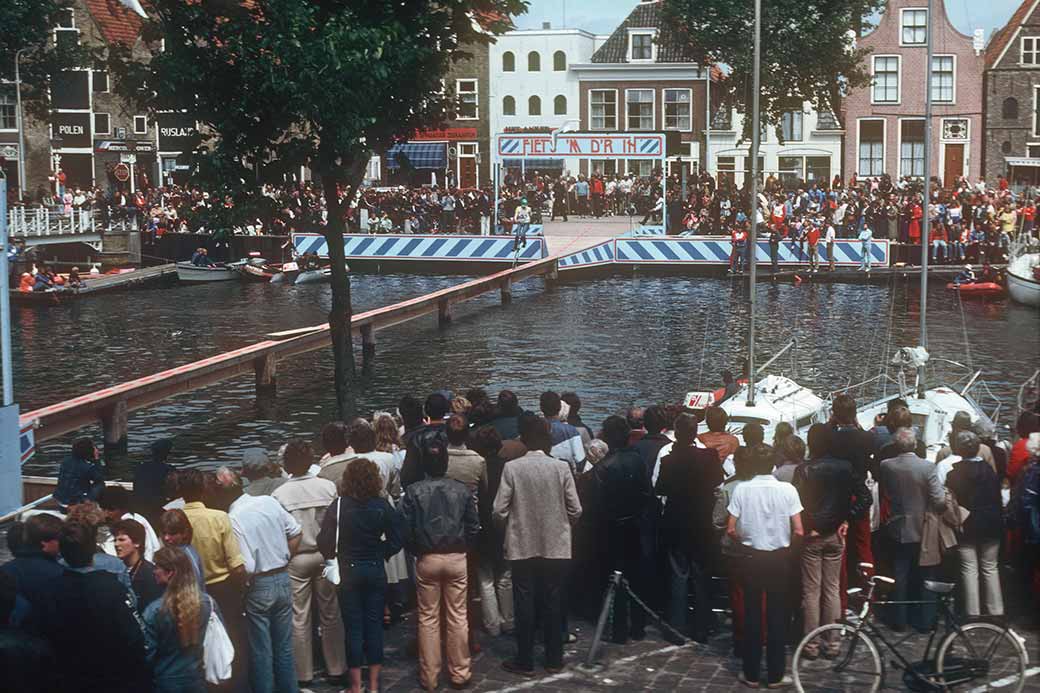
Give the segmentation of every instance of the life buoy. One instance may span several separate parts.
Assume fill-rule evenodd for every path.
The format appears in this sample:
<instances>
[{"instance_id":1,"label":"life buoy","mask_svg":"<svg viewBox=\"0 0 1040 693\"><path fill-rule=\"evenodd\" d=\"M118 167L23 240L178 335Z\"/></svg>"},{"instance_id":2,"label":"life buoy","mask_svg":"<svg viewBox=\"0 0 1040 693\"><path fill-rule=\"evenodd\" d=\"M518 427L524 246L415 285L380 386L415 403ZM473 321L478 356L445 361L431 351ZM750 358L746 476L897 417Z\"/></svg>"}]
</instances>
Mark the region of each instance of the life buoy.
<instances>
[{"instance_id":1,"label":"life buoy","mask_svg":"<svg viewBox=\"0 0 1040 693\"><path fill-rule=\"evenodd\" d=\"M32 275L28 273L23 273L20 277L19 286L18 291L25 293L32 293L34 281Z\"/></svg>"}]
</instances>

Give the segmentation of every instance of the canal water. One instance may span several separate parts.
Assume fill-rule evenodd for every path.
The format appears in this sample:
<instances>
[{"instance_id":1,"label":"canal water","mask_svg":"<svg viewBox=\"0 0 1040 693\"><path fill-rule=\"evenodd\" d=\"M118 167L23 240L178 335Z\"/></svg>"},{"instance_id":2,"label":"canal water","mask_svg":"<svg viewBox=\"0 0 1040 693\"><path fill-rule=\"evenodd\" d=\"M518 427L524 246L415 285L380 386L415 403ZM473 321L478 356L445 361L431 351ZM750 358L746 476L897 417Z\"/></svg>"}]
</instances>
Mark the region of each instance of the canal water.
<instances>
[{"instance_id":1,"label":"canal water","mask_svg":"<svg viewBox=\"0 0 1040 693\"><path fill-rule=\"evenodd\" d=\"M432 316L379 332L374 368L361 379L358 401L363 414L392 409L400 395L483 386L493 394L505 387L517 392L525 406L534 409L543 389L574 390L584 399L583 417L592 425L629 404L679 401L688 390L715 388L724 367L738 372L746 346L747 281L667 276L611 276L559 282L549 287L539 278L516 285L512 305L499 306L497 292L456 307L451 327L440 329ZM259 341L266 333L323 323L332 299L328 286L293 287L229 282L102 295L56 307L14 307L16 396L24 411ZM797 336L798 350L781 358L772 371L795 375L799 382L822 393L879 374L884 350L917 344L919 292L916 280L893 277L887 285L801 284L759 285L759 362ZM112 476L127 476L127 466L146 457L148 444L162 437L175 438L174 457L177 462L208 467L237 462L244 447L274 449L294 435L315 439L322 425L335 417L331 356L323 349L278 365L278 394L272 401L257 402L251 377L243 377L172 399L130 415L129 454L112 464ZM1040 314L1006 300L960 302L937 281L929 295L929 337L932 354L978 367L1004 406L1004 424L1011 423L1017 387L1040 364ZM355 274L353 287L355 311L382 306L466 281L461 276ZM54 474L73 436L44 444L25 468L26 473ZM100 440L99 426L81 432Z\"/></svg>"}]
</instances>

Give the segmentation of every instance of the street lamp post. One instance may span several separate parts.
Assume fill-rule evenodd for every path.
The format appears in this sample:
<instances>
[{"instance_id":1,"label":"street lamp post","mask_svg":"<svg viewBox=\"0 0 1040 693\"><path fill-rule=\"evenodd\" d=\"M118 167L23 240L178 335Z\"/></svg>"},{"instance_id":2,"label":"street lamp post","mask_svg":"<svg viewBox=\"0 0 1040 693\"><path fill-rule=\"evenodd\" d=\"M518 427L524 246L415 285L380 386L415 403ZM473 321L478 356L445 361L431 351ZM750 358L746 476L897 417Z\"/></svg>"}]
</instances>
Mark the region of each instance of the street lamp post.
<instances>
[{"instance_id":1,"label":"street lamp post","mask_svg":"<svg viewBox=\"0 0 1040 693\"><path fill-rule=\"evenodd\" d=\"M25 162L26 154L24 138L24 121L21 98L20 61L22 54L30 50L29 48L22 48L15 52L15 76L16 98L16 114L19 146L18 163L18 174L19 178L18 197L19 202L24 201L24 191L26 183Z\"/></svg>"}]
</instances>

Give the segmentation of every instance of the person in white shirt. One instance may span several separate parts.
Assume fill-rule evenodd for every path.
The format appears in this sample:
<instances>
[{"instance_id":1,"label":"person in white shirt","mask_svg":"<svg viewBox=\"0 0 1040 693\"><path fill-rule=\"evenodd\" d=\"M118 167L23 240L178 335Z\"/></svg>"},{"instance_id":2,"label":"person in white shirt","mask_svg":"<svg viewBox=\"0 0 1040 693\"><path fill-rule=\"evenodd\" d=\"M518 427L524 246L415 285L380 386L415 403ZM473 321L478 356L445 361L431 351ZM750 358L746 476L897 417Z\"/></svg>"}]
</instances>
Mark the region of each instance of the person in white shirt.
<instances>
[{"instance_id":1,"label":"person in white shirt","mask_svg":"<svg viewBox=\"0 0 1040 693\"><path fill-rule=\"evenodd\" d=\"M532 209L528 206L528 202L526 198L522 198L519 205L515 208L513 221L516 229L515 234L514 251L520 248L526 247L526 236L532 217Z\"/></svg>"},{"instance_id":2,"label":"person in white shirt","mask_svg":"<svg viewBox=\"0 0 1040 693\"><path fill-rule=\"evenodd\" d=\"M98 504L105 516L107 525L111 526L122 520L133 520L141 524L145 531L145 542L142 555L146 561L152 562L154 555L162 546L153 528L146 518L138 513L130 512L132 498L130 492L121 486L112 485L104 488L98 499ZM111 532L105 532L105 537L100 546L105 553L116 556L115 539Z\"/></svg>"},{"instance_id":3,"label":"person in white shirt","mask_svg":"<svg viewBox=\"0 0 1040 693\"><path fill-rule=\"evenodd\" d=\"M835 271L835 265L834 246L836 238L836 230L833 223L827 222L826 225L824 241L826 245L828 260L828 267L829 271Z\"/></svg>"},{"instance_id":4,"label":"person in white shirt","mask_svg":"<svg viewBox=\"0 0 1040 693\"><path fill-rule=\"evenodd\" d=\"M788 572L791 564L790 547L793 539L804 535L801 517L802 507L798 492L791 484L777 480L772 474L774 463L772 448L761 443L746 451L754 478L735 487L728 507L727 536L743 546L746 556L740 576L744 593L744 640L742 646L743 668L740 681L750 687L759 687L762 649L762 599L766 599L766 615L767 685L777 687L791 680L785 676L786 607L788 603Z\"/></svg>"},{"instance_id":5,"label":"person in white shirt","mask_svg":"<svg viewBox=\"0 0 1040 693\"><path fill-rule=\"evenodd\" d=\"M255 693L269 693L298 690L292 647L292 626L293 604L287 567L292 556L299 547L302 536L301 526L274 497L245 495L239 473L224 467L217 472L217 483L236 499L231 503L228 514L244 560L246 573L250 576L244 604L248 627L250 654L249 663L252 688Z\"/></svg>"}]
</instances>

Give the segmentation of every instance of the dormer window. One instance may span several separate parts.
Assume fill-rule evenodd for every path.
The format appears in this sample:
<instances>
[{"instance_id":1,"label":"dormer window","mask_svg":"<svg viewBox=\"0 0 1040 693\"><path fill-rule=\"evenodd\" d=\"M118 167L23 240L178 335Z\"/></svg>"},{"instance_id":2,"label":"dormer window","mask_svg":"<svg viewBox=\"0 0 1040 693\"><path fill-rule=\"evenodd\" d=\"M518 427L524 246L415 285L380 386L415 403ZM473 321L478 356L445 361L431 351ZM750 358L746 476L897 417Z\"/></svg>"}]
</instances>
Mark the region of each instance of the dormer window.
<instances>
[{"instance_id":1,"label":"dormer window","mask_svg":"<svg viewBox=\"0 0 1040 693\"><path fill-rule=\"evenodd\" d=\"M1032 66L1040 65L1040 38L1036 37L1023 37L1021 40L1021 57L1020 64Z\"/></svg>"},{"instance_id":2,"label":"dormer window","mask_svg":"<svg viewBox=\"0 0 1040 693\"><path fill-rule=\"evenodd\" d=\"M656 49L654 41L656 30L652 29L631 29L628 31L629 47L629 52L628 56L630 62L651 62L655 59Z\"/></svg>"},{"instance_id":3,"label":"dormer window","mask_svg":"<svg viewBox=\"0 0 1040 693\"><path fill-rule=\"evenodd\" d=\"M901 9L901 44L906 46L917 45L925 45L927 41L927 9Z\"/></svg>"}]
</instances>

